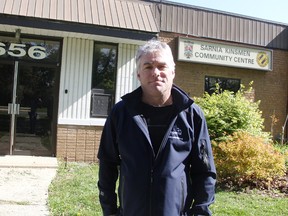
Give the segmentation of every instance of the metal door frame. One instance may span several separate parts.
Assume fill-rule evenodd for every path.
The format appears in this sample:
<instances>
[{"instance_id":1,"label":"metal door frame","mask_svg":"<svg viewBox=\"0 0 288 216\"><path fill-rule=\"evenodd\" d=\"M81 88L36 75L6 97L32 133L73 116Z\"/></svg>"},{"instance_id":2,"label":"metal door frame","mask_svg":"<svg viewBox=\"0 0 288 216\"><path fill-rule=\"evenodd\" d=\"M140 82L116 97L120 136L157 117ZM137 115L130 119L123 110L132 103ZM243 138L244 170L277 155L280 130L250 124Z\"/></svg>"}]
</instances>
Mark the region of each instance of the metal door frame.
<instances>
[{"instance_id":1,"label":"metal door frame","mask_svg":"<svg viewBox=\"0 0 288 216\"><path fill-rule=\"evenodd\" d=\"M11 156L13 153L13 149L15 142L15 135L16 129L15 125L16 121L16 115L20 114L19 113L20 108L20 104L16 104L17 91L18 77L19 62L15 60L14 65L14 73L13 86L12 101L13 102L8 104L8 114L12 115L11 116L10 133L10 140L9 144L10 146L10 150L9 152Z\"/></svg>"}]
</instances>

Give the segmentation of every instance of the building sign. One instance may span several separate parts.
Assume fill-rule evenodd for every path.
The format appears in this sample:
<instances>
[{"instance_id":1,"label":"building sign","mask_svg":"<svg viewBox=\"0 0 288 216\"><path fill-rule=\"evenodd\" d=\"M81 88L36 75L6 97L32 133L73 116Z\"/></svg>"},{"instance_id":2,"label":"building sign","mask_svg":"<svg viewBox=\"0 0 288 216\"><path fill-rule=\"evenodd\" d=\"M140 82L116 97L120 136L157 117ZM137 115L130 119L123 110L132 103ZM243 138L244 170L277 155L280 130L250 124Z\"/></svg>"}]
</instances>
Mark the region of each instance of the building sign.
<instances>
[{"instance_id":1,"label":"building sign","mask_svg":"<svg viewBox=\"0 0 288 216\"><path fill-rule=\"evenodd\" d=\"M213 64L220 65L235 67L247 68L260 70L271 71L272 69L272 50L264 49L256 49L243 47L233 46L226 45L218 43L212 43L195 40L190 39L186 38L179 38L178 49L178 61L189 61L199 63Z\"/></svg>"},{"instance_id":2,"label":"building sign","mask_svg":"<svg viewBox=\"0 0 288 216\"><path fill-rule=\"evenodd\" d=\"M40 61L44 63L56 63L60 62L60 47L61 45L59 41L48 40L42 39L38 39L20 38L22 39L16 42L14 37L0 36L0 60L16 60L14 59L25 61Z\"/></svg>"},{"instance_id":3,"label":"building sign","mask_svg":"<svg viewBox=\"0 0 288 216\"><path fill-rule=\"evenodd\" d=\"M14 57L21 57L28 56L33 59L42 59L46 58L47 54L46 53L46 48L44 47L33 45L28 48L28 50L26 44L14 43L10 43L9 46L6 46L6 44L2 42L0 42L0 56L8 54L7 55Z\"/></svg>"}]
</instances>

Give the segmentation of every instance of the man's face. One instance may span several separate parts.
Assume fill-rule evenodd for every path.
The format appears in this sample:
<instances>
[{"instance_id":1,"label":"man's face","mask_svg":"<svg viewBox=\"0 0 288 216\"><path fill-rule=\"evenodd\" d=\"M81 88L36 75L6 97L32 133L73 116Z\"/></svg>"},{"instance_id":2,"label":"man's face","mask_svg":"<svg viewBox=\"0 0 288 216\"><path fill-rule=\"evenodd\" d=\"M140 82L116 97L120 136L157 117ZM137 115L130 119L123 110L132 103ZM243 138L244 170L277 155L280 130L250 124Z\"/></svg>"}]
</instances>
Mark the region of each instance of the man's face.
<instances>
[{"instance_id":1,"label":"man's face","mask_svg":"<svg viewBox=\"0 0 288 216\"><path fill-rule=\"evenodd\" d=\"M165 52L157 51L158 52L148 53L142 56L140 60L140 64L137 76L141 84L142 89L144 94L157 97L170 95L174 77L175 77L175 73L173 67L172 68L173 61L170 55Z\"/></svg>"}]
</instances>

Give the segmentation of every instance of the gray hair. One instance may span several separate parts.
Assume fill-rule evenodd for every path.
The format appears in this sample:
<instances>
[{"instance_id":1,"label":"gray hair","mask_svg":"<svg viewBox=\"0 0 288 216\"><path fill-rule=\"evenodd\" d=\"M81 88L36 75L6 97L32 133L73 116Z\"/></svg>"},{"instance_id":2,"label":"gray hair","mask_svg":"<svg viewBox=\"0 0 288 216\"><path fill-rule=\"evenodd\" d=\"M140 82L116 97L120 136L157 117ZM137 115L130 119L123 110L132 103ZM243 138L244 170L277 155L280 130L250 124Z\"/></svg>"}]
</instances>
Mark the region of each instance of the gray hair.
<instances>
[{"instance_id":1,"label":"gray hair","mask_svg":"<svg viewBox=\"0 0 288 216\"><path fill-rule=\"evenodd\" d=\"M170 62L169 63L169 67L171 67L174 72L175 68L175 63L174 61L172 52L170 47L167 43L159 41L160 40L154 39L152 39L142 46L140 46L137 52L136 57L136 71L138 72L140 65L140 60L142 56L148 53L151 53L159 51L163 51L167 52L167 54L171 56Z\"/></svg>"}]
</instances>

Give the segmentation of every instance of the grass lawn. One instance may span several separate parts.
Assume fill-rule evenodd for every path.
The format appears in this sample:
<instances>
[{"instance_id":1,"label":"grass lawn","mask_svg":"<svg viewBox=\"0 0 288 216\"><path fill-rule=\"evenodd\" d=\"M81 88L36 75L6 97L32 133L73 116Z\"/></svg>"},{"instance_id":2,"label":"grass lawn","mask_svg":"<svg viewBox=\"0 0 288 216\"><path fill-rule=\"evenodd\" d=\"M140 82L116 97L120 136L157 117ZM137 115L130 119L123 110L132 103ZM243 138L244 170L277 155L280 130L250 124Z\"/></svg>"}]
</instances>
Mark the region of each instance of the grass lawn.
<instances>
[{"instance_id":1,"label":"grass lawn","mask_svg":"<svg viewBox=\"0 0 288 216\"><path fill-rule=\"evenodd\" d=\"M64 162L60 166L56 177L50 186L49 191L49 196L48 201L51 215L54 216L101 216L102 214L100 205L98 199L98 191L97 187L98 175L98 164L72 163L68 163L66 168ZM281 216L288 215L288 197L270 197L266 195L254 193L241 193L222 191L216 192L216 202L211 207L214 216Z\"/></svg>"},{"instance_id":2,"label":"grass lawn","mask_svg":"<svg viewBox=\"0 0 288 216\"><path fill-rule=\"evenodd\" d=\"M97 186L98 176L98 165L94 164L95 165L80 163L68 163L67 167L65 167L64 163L59 166L57 175L50 186L49 193L48 202L50 210L50 214L53 216L85 216L102 215L102 211L98 199L98 190Z\"/></svg>"},{"instance_id":3,"label":"grass lawn","mask_svg":"<svg viewBox=\"0 0 288 216\"><path fill-rule=\"evenodd\" d=\"M211 205L211 209L213 213L213 215L218 216L276 216L274 215L281 216L288 215L288 197L285 198L281 197L274 198L267 195L262 195L254 193L254 194L239 193L223 191L216 193L216 199L215 204Z\"/></svg>"}]
</instances>

